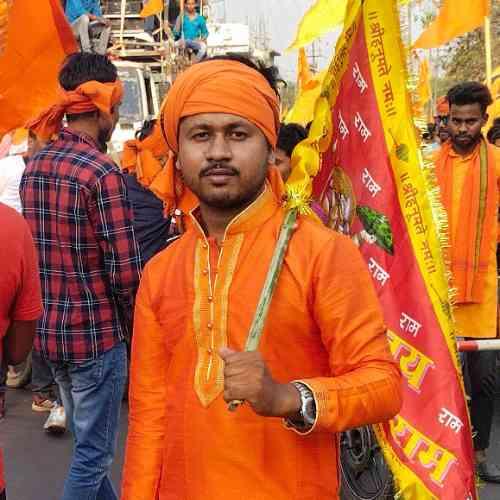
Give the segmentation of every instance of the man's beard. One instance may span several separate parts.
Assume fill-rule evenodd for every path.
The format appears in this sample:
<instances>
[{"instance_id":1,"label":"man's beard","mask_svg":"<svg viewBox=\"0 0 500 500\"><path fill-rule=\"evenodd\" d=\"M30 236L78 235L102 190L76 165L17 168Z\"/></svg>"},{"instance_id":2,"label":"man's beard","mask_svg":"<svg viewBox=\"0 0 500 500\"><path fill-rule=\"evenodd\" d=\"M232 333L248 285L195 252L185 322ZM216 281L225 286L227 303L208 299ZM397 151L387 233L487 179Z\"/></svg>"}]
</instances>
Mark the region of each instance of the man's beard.
<instances>
[{"instance_id":1,"label":"man's beard","mask_svg":"<svg viewBox=\"0 0 500 500\"><path fill-rule=\"evenodd\" d=\"M261 171L261 173L252 184L248 186L248 190L240 193L236 196L232 197L229 193L220 195L219 196L215 193L204 193L202 189L196 189L196 187L190 187L203 204L217 209L226 210L234 210L239 208L243 209L254 201L262 191L267 178L267 167L268 163L266 159ZM234 176L240 176L239 172L234 168ZM203 171L200 175L200 180L203 176Z\"/></svg>"}]
</instances>

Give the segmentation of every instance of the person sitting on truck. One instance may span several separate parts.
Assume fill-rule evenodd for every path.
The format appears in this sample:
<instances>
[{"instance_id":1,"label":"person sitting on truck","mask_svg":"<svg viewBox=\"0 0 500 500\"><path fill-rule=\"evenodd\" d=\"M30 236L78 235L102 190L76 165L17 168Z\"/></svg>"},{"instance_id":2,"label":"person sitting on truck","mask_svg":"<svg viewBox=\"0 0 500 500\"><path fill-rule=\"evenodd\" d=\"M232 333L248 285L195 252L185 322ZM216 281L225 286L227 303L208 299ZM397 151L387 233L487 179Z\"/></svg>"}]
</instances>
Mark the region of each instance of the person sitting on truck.
<instances>
[{"instance_id":1,"label":"person sitting on truck","mask_svg":"<svg viewBox=\"0 0 500 500\"><path fill-rule=\"evenodd\" d=\"M177 40L177 46L192 50L196 54L195 59L196 63L205 57L207 50L206 42L209 34L206 24L205 18L196 11L196 0L187 0L185 7L185 12L182 12L177 19L174 29L174 35Z\"/></svg>"},{"instance_id":2,"label":"person sitting on truck","mask_svg":"<svg viewBox=\"0 0 500 500\"><path fill-rule=\"evenodd\" d=\"M66 16L71 24L74 33L81 46L82 52L94 52L98 54L105 55L106 53L111 33L111 26L108 20L102 17L102 12L99 0L66 0L66 5L65 10ZM94 49L92 42L94 38L98 39L95 44Z\"/></svg>"},{"instance_id":3,"label":"person sitting on truck","mask_svg":"<svg viewBox=\"0 0 500 500\"><path fill-rule=\"evenodd\" d=\"M144 33L135 36L151 43L155 43L155 33L159 27L159 20L156 15L152 15L145 18L144 23ZM165 0L165 10L167 11L168 25L169 29L174 27L180 12L179 0ZM148 2L144 1L143 6ZM156 41L159 39L157 37Z\"/></svg>"}]
</instances>

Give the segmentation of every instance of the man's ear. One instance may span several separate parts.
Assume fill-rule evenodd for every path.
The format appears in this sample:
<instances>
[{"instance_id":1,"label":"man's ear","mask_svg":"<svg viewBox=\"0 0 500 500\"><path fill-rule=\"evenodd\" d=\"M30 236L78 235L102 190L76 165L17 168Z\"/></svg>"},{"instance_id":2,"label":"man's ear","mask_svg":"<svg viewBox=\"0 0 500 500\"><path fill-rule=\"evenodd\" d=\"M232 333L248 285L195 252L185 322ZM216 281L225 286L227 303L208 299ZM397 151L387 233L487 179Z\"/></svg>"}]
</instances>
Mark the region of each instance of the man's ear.
<instances>
[{"instance_id":1,"label":"man's ear","mask_svg":"<svg viewBox=\"0 0 500 500\"><path fill-rule=\"evenodd\" d=\"M489 118L489 114L485 112L483 116L483 126L485 126L488 122Z\"/></svg>"},{"instance_id":2,"label":"man's ear","mask_svg":"<svg viewBox=\"0 0 500 500\"><path fill-rule=\"evenodd\" d=\"M274 165L276 162L276 156L274 148L269 151L268 158L268 163Z\"/></svg>"}]
</instances>

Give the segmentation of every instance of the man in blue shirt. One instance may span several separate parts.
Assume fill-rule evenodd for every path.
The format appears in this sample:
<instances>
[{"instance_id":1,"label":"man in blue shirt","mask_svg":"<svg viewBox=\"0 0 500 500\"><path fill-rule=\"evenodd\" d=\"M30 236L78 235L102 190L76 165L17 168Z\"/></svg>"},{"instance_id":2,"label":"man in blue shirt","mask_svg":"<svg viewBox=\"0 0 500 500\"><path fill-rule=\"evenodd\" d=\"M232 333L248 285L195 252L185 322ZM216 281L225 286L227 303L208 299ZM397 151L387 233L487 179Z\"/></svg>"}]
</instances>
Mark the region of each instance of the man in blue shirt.
<instances>
[{"instance_id":1,"label":"man in blue shirt","mask_svg":"<svg viewBox=\"0 0 500 500\"><path fill-rule=\"evenodd\" d=\"M177 20L174 31L175 37L179 39L177 45L188 49L192 49L196 54L196 61L200 61L205 57L207 49L206 42L209 34L207 28L205 18L196 12L196 0L187 0L185 7L186 12L181 14Z\"/></svg>"},{"instance_id":2,"label":"man in blue shirt","mask_svg":"<svg viewBox=\"0 0 500 500\"><path fill-rule=\"evenodd\" d=\"M83 52L95 52L102 55L106 53L111 32L111 27L109 22L103 18L99 0L67 0L65 10L66 16L71 24L74 34L79 41ZM91 38L99 36L93 51Z\"/></svg>"}]
</instances>

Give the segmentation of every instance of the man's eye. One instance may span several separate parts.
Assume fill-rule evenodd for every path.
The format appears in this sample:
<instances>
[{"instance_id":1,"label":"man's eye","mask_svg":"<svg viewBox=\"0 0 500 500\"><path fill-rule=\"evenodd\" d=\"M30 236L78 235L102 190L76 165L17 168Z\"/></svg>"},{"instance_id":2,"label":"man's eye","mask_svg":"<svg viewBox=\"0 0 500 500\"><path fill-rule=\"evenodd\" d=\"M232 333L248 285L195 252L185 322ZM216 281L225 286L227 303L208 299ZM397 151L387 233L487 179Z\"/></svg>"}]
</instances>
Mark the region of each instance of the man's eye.
<instances>
[{"instance_id":1,"label":"man's eye","mask_svg":"<svg viewBox=\"0 0 500 500\"><path fill-rule=\"evenodd\" d=\"M240 131L232 131L231 134L232 137L236 139L241 140L245 139L247 136L246 132Z\"/></svg>"},{"instance_id":2,"label":"man's eye","mask_svg":"<svg viewBox=\"0 0 500 500\"><path fill-rule=\"evenodd\" d=\"M207 132L197 132L199 133L195 133L192 137L196 140L203 140L209 137Z\"/></svg>"}]
</instances>

